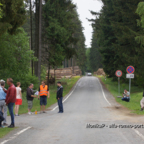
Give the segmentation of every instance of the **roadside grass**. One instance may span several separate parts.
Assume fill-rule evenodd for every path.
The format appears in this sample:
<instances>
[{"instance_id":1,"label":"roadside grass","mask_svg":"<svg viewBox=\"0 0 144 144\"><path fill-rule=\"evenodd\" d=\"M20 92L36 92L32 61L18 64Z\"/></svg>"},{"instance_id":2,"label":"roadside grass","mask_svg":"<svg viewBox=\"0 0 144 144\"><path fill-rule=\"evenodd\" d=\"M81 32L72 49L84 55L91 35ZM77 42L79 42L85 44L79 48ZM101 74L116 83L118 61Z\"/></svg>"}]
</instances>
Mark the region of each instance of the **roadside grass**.
<instances>
[{"instance_id":1,"label":"roadside grass","mask_svg":"<svg viewBox=\"0 0 144 144\"><path fill-rule=\"evenodd\" d=\"M69 93L69 92L73 86L78 80L80 77L81 76L76 76L70 79L66 79L64 78L60 80L61 82L66 83L68 84L64 84L63 87L64 88L63 92L63 96L64 96ZM57 102L56 97L57 86L53 85L50 85L49 89L50 91L50 98L48 99L46 108L47 108L56 103ZM23 95L23 101L22 105L21 105L19 110L19 114L27 113L27 103L26 96L26 92L24 92ZM39 101L36 97L33 102L33 105L32 112L36 111L34 110L40 111L40 99Z\"/></svg>"},{"instance_id":2,"label":"roadside grass","mask_svg":"<svg viewBox=\"0 0 144 144\"><path fill-rule=\"evenodd\" d=\"M105 77L101 76L98 76L102 81L104 83L106 87L111 93L115 98L117 102L121 104L130 110L132 111L130 112L140 115L144 115L144 112L141 112L140 109L140 102L142 98L143 94L143 88L140 88L136 86L132 86L131 89L131 93L130 102L125 102L120 99L122 98L117 98L118 94L118 82L111 81L113 80L111 78L107 78L105 81ZM120 95L121 97L124 91L124 89L130 90L129 89L129 84L123 83L121 83L120 88L121 86L120 91Z\"/></svg>"},{"instance_id":3,"label":"roadside grass","mask_svg":"<svg viewBox=\"0 0 144 144\"><path fill-rule=\"evenodd\" d=\"M15 129L16 128L0 128L0 138L2 138L6 135L11 131Z\"/></svg>"}]
</instances>

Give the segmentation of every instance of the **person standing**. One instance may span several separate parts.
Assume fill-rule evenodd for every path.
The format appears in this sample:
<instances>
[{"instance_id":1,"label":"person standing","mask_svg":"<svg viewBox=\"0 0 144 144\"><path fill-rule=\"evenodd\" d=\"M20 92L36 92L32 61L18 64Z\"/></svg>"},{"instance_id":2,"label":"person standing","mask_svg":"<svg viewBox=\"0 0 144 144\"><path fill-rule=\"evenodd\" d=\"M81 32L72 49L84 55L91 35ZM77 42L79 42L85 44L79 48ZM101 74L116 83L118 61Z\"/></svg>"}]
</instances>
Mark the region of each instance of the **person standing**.
<instances>
[{"instance_id":1,"label":"person standing","mask_svg":"<svg viewBox=\"0 0 144 144\"><path fill-rule=\"evenodd\" d=\"M56 98L58 102L59 112L57 113L63 113L64 112L63 109L63 101L62 103L63 99L63 85L62 87L61 82L57 82L58 89L57 90L57 97Z\"/></svg>"},{"instance_id":2,"label":"person standing","mask_svg":"<svg viewBox=\"0 0 144 144\"><path fill-rule=\"evenodd\" d=\"M42 82L39 89L39 93L38 100L40 96L40 100L41 112L43 111L43 113L47 113L45 111L45 107L47 104L47 96L49 98L50 97L49 94L49 89L47 85L46 86L44 81L42 81Z\"/></svg>"},{"instance_id":3,"label":"person standing","mask_svg":"<svg viewBox=\"0 0 144 144\"><path fill-rule=\"evenodd\" d=\"M16 99L16 88L13 83L13 79L12 78L8 78L7 81L7 85L8 83L9 87L7 91L5 89L3 90L7 93L5 103L6 101L6 104L8 107L11 118L11 124L7 127L12 128L16 127L15 126L14 117L13 109Z\"/></svg>"},{"instance_id":4,"label":"person standing","mask_svg":"<svg viewBox=\"0 0 144 144\"><path fill-rule=\"evenodd\" d=\"M27 96L28 108L28 114L31 115L31 113L32 115L31 110L33 106L33 99L37 97L38 96L34 96L33 89L34 85L32 84L31 83L27 89L27 94L26 98Z\"/></svg>"},{"instance_id":5,"label":"person standing","mask_svg":"<svg viewBox=\"0 0 144 144\"><path fill-rule=\"evenodd\" d=\"M18 111L19 113L19 106L22 105L22 98L21 87L20 89L21 83L19 82L17 83L16 92L16 96L15 109L15 116L19 116Z\"/></svg>"},{"instance_id":6,"label":"person standing","mask_svg":"<svg viewBox=\"0 0 144 144\"><path fill-rule=\"evenodd\" d=\"M5 81L1 81L0 94L0 111L2 112L3 110L4 115L3 113L4 117L3 126L7 126L6 119L7 121L7 107L5 102L6 96L6 94L3 89L4 89L5 85ZM6 89L5 88L5 90L6 90Z\"/></svg>"}]
</instances>

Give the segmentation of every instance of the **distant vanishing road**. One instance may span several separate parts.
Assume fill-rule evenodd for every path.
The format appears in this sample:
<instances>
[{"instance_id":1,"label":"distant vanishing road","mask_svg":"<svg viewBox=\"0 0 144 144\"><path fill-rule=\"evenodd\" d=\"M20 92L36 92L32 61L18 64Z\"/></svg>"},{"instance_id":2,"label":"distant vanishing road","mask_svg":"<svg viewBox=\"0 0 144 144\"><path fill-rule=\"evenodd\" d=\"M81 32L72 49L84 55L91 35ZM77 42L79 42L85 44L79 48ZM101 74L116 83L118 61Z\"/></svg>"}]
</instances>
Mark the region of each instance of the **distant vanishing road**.
<instances>
[{"instance_id":1,"label":"distant vanishing road","mask_svg":"<svg viewBox=\"0 0 144 144\"><path fill-rule=\"evenodd\" d=\"M116 103L113 97L106 89L102 87L98 79L94 77L82 77L78 82L73 92L70 96L64 103L64 114L58 114L58 109L52 110L56 105L53 105L46 114L30 115L25 114L15 118L16 120L16 124L19 128L15 130L2 139L0 139L0 144L62 144L144 144L144 130L141 128L136 129L130 128L123 128L122 125L141 125L144 121L144 117L138 117L134 115L129 114L129 112L121 107L120 105ZM121 126L118 128L113 128L116 126ZM87 126L88 125L91 127L87 128Z\"/></svg>"}]
</instances>

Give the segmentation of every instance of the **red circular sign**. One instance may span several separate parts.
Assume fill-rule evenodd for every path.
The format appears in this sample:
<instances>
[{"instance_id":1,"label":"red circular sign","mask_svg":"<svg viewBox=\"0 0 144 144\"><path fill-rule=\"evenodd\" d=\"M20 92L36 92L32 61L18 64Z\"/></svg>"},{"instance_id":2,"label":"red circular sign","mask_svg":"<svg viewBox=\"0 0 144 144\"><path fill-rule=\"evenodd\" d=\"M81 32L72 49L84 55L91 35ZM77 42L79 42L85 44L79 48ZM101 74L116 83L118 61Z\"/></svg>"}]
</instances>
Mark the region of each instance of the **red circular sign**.
<instances>
[{"instance_id":1,"label":"red circular sign","mask_svg":"<svg viewBox=\"0 0 144 144\"><path fill-rule=\"evenodd\" d=\"M117 70L115 74L117 77L121 77L122 75L122 71L121 70Z\"/></svg>"},{"instance_id":2,"label":"red circular sign","mask_svg":"<svg viewBox=\"0 0 144 144\"><path fill-rule=\"evenodd\" d=\"M127 73L132 74L134 73L135 69L133 66L128 66L127 69Z\"/></svg>"}]
</instances>

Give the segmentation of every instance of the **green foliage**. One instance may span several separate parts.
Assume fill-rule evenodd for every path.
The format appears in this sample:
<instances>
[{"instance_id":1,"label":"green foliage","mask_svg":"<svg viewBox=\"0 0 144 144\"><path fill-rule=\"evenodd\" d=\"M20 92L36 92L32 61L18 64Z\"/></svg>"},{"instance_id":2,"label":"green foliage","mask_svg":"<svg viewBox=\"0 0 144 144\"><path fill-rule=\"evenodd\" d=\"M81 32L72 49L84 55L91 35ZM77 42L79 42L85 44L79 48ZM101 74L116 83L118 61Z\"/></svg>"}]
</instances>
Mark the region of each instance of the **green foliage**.
<instances>
[{"instance_id":1,"label":"green foliage","mask_svg":"<svg viewBox=\"0 0 144 144\"><path fill-rule=\"evenodd\" d=\"M33 50L32 52L29 48L29 41L27 35L22 28L20 28L16 30L17 34L18 35L11 35L8 33L3 34L3 35L0 39L0 57L1 61L0 66L0 78L5 79L5 80L9 77L13 78L14 80L15 85L16 83L16 82L20 81L22 83L22 87L24 91L30 83L38 83L38 81L36 77L32 77L29 72L30 72L30 63L31 59L36 60L33 55Z\"/></svg>"},{"instance_id":2,"label":"green foliage","mask_svg":"<svg viewBox=\"0 0 144 144\"><path fill-rule=\"evenodd\" d=\"M87 48L86 51L86 59L85 64L86 62L85 66L86 65L85 71L88 72L90 71L91 73L90 62L90 48Z\"/></svg>"},{"instance_id":3,"label":"green foliage","mask_svg":"<svg viewBox=\"0 0 144 144\"><path fill-rule=\"evenodd\" d=\"M74 47L76 51L76 62L79 67L80 67L84 74L84 72L86 64L85 58L86 60L86 54L85 41L85 37L83 33L83 29L81 21L79 19L79 15L78 17L77 11L73 11L74 15L74 19L73 20L75 24L77 27L75 29L74 37L78 40L75 46Z\"/></svg>"},{"instance_id":4,"label":"green foliage","mask_svg":"<svg viewBox=\"0 0 144 144\"><path fill-rule=\"evenodd\" d=\"M41 68L41 79L42 81L46 79L47 71L47 67L44 65L42 65Z\"/></svg>"},{"instance_id":5,"label":"green foliage","mask_svg":"<svg viewBox=\"0 0 144 144\"><path fill-rule=\"evenodd\" d=\"M138 26L141 26L144 30L144 2L140 2L138 5L138 7L136 11L137 15L138 13L141 19L138 19L137 22ZM141 35L140 33L137 37L136 35L136 38L135 38L138 43L142 45L140 46L144 46L144 37L143 32Z\"/></svg>"},{"instance_id":6,"label":"green foliage","mask_svg":"<svg viewBox=\"0 0 144 144\"><path fill-rule=\"evenodd\" d=\"M0 20L2 17L2 9L1 8L2 4L0 2Z\"/></svg>"},{"instance_id":7,"label":"green foliage","mask_svg":"<svg viewBox=\"0 0 144 144\"><path fill-rule=\"evenodd\" d=\"M96 31L94 31L92 41L92 43L89 56L90 68L92 72L94 72L98 70L98 68L102 68L103 67L102 64L102 59L101 55L99 51L99 48L96 35Z\"/></svg>"},{"instance_id":8,"label":"green foliage","mask_svg":"<svg viewBox=\"0 0 144 144\"><path fill-rule=\"evenodd\" d=\"M10 34L14 34L15 33L17 28L24 24L25 19L25 15L24 2L23 0L1 0L2 7L1 8L3 15L1 19L0 20L0 36L6 32L7 30Z\"/></svg>"},{"instance_id":9,"label":"green foliage","mask_svg":"<svg viewBox=\"0 0 144 144\"><path fill-rule=\"evenodd\" d=\"M136 14L137 5L139 4L139 7L137 11L140 15L140 17L142 13L141 9L143 8L143 3L138 3L142 1L140 0L133 0L129 1L121 0L117 1L113 0L102 0L103 4L103 6L101 12L99 13L92 12L92 14L96 16L96 19L92 20L93 24L93 28L96 33L96 38L94 41L98 43L100 53L101 53L102 57L102 61L103 67L106 73L111 77L116 80L115 71L119 69L123 71L123 78L122 76L123 81L126 81L125 75L127 66L132 65L136 68L135 75L135 85L144 86L140 81L141 79L144 80L144 74L143 69L144 65L143 58L144 48L142 43L143 41L143 36L144 30L138 25L139 24L143 25L141 19L138 24L137 25L137 22L140 18L138 14ZM136 38L137 42L135 40Z\"/></svg>"},{"instance_id":10,"label":"green foliage","mask_svg":"<svg viewBox=\"0 0 144 144\"><path fill-rule=\"evenodd\" d=\"M140 2L138 5L138 7L136 11L137 15L138 13L141 18L141 20L138 20L138 24L140 27L141 25L143 29L144 27L144 2Z\"/></svg>"},{"instance_id":11,"label":"green foliage","mask_svg":"<svg viewBox=\"0 0 144 144\"><path fill-rule=\"evenodd\" d=\"M65 1L67 0L58 0L52 1L54 0L48 0L44 6L43 7L43 15L44 23L43 34L44 46L43 51L44 49L43 58L44 56L43 61L49 63L49 65L54 66L52 67L61 65L65 57L67 58L71 58L75 53L74 49L71 48L73 47L70 47L70 44L75 44L76 42L75 38L72 37L72 33L73 34L75 29L75 25L73 21L72 21L74 17L72 13L75 7L76 6L72 4L71 0Z\"/></svg>"}]
</instances>

